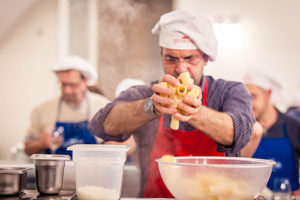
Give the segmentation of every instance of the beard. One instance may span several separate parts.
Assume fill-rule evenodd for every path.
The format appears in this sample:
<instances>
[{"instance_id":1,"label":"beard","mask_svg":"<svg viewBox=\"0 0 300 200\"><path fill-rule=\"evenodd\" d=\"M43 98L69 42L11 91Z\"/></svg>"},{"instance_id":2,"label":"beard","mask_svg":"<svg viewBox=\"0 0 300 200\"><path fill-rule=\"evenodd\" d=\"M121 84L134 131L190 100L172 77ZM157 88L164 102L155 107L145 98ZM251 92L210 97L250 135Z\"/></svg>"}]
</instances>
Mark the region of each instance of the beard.
<instances>
[{"instance_id":1,"label":"beard","mask_svg":"<svg viewBox=\"0 0 300 200\"><path fill-rule=\"evenodd\" d=\"M79 105L81 102L84 96L84 93L79 93L77 94L63 95L63 100L69 104Z\"/></svg>"}]
</instances>

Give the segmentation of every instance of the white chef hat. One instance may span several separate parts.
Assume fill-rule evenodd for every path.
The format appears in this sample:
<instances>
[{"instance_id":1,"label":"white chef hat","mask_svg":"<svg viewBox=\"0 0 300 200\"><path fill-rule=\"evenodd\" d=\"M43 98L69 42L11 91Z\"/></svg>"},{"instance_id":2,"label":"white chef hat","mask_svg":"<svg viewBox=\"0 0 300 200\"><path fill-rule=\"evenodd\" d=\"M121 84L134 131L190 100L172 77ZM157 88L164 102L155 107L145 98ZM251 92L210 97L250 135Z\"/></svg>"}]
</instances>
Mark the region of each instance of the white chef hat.
<instances>
[{"instance_id":1,"label":"white chef hat","mask_svg":"<svg viewBox=\"0 0 300 200\"><path fill-rule=\"evenodd\" d=\"M53 65L52 66L51 68L53 72L56 72L70 70L77 70L81 72L84 77L88 80L88 84L90 85L94 84L97 80L98 76L98 74L95 68L87 61L80 57L76 55L72 55L64 58L57 63Z\"/></svg>"},{"instance_id":2,"label":"white chef hat","mask_svg":"<svg viewBox=\"0 0 300 200\"><path fill-rule=\"evenodd\" d=\"M165 14L161 16L159 20L152 30L152 34L159 34L159 45L166 48L175 49L199 49L207 55L209 56L209 60L213 62L216 58L217 52L217 41L211 22L203 16L193 14L193 13L181 10L176 10Z\"/></svg>"},{"instance_id":3,"label":"white chef hat","mask_svg":"<svg viewBox=\"0 0 300 200\"><path fill-rule=\"evenodd\" d=\"M284 97L285 95L287 107L296 107L300 106L300 90L298 89L287 89L289 90L285 90L284 95L285 93Z\"/></svg>"},{"instance_id":4,"label":"white chef hat","mask_svg":"<svg viewBox=\"0 0 300 200\"><path fill-rule=\"evenodd\" d=\"M115 90L115 97L116 97L123 91L131 87L131 86L138 85L144 85L145 83L145 82L139 79L127 78L120 81Z\"/></svg>"},{"instance_id":5,"label":"white chef hat","mask_svg":"<svg viewBox=\"0 0 300 200\"><path fill-rule=\"evenodd\" d=\"M264 73L257 69L251 69L246 72L243 78L243 82L244 84L248 84L255 85L265 90L270 90L272 91L271 98L271 102L276 104L279 103L284 100L281 94L282 94L282 87L280 83L271 77L271 76Z\"/></svg>"}]
</instances>

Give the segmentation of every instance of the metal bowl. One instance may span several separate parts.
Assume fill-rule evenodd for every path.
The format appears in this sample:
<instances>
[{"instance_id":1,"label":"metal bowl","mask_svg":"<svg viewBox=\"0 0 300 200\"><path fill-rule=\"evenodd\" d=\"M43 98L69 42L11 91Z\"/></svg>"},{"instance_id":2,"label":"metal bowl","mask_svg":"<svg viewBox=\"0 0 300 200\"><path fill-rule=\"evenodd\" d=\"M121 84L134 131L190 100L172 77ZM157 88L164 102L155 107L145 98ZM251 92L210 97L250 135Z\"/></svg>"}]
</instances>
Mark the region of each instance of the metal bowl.
<instances>
[{"instance_id":1,"label":"metal bowl","mask_svg":"<svg viewBox=\"0 0 300 200\"><path fill-rule=\"evenodd\" d=\"M164 161L164 159L157 159L160 173L165 184L168 189L176 199L185 200L207 200L211 199L218 200L222 199L239 200L244 200L255 199L262 191L265 187L269 179L274 162L270 160L244 158L230 157L194 157L174 157L174 161Z\"/></svg>"},{"instance_id":2,"label":"metal bowl","mask_svg":"<svg viewBox=\"0 0 300 200\"><path fill-rule=\"evenodd\" d=\"M16 195L20 193L24 190L26 189L27 175L27 171L31 168L17 167L1 167L0 170L0 195Z\"/></svg>"},{"instance_id":3,"label":"metal bowl","mask_svg":"<svg viewBox=\"0 0 300 200\"><path fill-rule=\"evenodd\" d=\"M62 187L64 171L65 162L66 160L70 160L70 157L66 155L55 155L39 154L35 154L30 157L34 160L36 179L36 183L37 189L39 193L49 195L47 194L53 195L58 193L61 191Z\"/></svg>"}]
</instances>

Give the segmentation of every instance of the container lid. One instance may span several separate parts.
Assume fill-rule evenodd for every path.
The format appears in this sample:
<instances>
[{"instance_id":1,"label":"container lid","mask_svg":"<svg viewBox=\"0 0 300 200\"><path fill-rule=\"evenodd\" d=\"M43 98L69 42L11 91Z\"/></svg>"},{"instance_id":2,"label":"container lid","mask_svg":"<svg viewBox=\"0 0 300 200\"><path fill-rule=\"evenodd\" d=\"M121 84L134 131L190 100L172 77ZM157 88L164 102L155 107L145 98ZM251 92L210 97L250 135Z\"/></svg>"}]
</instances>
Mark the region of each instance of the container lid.
<instances>
[{"instance_id":1,"label":"container lid","mask_svg":"<svg viewBox=\"0 0 300 200\"><path fill-rule=\"evenodd\" d=\"M100 144L77 144L68 147L67 150L78 151L128 151L130 147L131 146L125 145L118 145Z\"/></svg>"},{"instance_id":2,"label":"container lid","mask_svg":"<svg viewBox=\"0 0 300 200\"><path fill-rule=\"evenodd\" d=\"M70 160L70 156L66 155L49 154L48 154L32 154L34 155L30 156L31 159L38 160Z\"/></svg>"}]
</instances>

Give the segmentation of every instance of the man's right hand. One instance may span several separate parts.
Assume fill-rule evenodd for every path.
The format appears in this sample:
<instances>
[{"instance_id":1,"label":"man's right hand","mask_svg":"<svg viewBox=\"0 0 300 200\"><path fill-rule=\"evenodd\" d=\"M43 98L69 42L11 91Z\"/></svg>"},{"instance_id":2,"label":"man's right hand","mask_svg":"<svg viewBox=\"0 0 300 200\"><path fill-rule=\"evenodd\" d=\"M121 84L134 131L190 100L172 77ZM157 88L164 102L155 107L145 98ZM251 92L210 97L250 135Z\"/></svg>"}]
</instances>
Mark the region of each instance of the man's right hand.
<instances>
[{"instance_id":1,"label":"man's right hand","mask_svg":"<svg viewBox=\"0 0 300 200\"><path fill-rule=\"evenodd\" d=\"M43 132L40 138L35 140L25 142L25 150L26 154L30 156L30 155L39 153L43 153L46 149L49 149L51 145L51 134L47 132Z\"/></svg>"},{"instance_id":2,"label":"man's right hand","mask_svg":"<svg viewBox=\"0 0 300 200\"><path fill-rule=\"evenodd\" d=\"M173 114L176 112L176 108L170 108L170 107L174 102L175 101L171 98L166 96L171 95L171 89L165 87L160 84L162 82L166 82L176 87L177 86L180 84L179 80L172 76L168 74L165 74L161 79L158 84L154 84L152 87L154 94L152 97L153 102L155 107L156 114L157 114L160 116L164 114Z\"/></svg>"},{"instance_id":3,"label":"man's right hand","mask_svg":"<svg viewBox=\"0 0 300 200\"><path fill-rule=\"evenodd\" d=\"M49 149L51 147L52 139L52 134L47 132L43 132L39 140L42 148L45 149Z\"/></svg>"}]
</instances>

